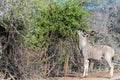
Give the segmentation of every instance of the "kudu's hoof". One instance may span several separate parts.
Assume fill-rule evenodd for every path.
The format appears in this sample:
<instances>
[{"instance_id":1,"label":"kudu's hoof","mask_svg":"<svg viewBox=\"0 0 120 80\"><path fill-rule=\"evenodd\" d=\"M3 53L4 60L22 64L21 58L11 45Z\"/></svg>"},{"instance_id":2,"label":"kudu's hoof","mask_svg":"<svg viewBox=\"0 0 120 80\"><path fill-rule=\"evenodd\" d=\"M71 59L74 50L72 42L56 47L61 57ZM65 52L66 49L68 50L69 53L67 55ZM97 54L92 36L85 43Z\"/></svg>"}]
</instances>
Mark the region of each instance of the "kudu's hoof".
<instances>
[{"instance_id":1,"label":"kudu's hoof","mask_svg":"<svg viewBox=\"0 0 120 80\"><path fill-rule=\"evenodd\" d=\"M83 75L82 78L84 78L88 77L88 75Z\"/></svg>"}]
</instances>

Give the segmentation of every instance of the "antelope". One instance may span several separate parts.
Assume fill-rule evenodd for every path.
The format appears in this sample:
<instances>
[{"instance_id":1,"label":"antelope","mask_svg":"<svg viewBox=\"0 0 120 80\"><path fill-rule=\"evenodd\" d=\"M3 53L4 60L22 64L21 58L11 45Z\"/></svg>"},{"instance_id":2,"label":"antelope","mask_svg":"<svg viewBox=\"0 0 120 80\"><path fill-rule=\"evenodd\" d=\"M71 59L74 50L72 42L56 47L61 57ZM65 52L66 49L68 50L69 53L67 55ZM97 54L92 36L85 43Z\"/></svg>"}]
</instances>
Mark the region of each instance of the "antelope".
<instances>
[{"instance_id":1,"label":"antelope","mask_svg":"<svg viewBox=\"0 0 120 80\"><path fill-rule=\"evenodd\" d=\"M79 47L82 51L82 52L84 59L84 68L83 77L88 76L89 61L89 59L100 60L102 60L104 58L106 60L110 67L110 76L112 79L114 67L112 60L114 56L115 52L114 49L106 45L91 45L88 40L86 35L81 31L78 30L77 32L79 36Z\"/></svg>"}]
</instances>

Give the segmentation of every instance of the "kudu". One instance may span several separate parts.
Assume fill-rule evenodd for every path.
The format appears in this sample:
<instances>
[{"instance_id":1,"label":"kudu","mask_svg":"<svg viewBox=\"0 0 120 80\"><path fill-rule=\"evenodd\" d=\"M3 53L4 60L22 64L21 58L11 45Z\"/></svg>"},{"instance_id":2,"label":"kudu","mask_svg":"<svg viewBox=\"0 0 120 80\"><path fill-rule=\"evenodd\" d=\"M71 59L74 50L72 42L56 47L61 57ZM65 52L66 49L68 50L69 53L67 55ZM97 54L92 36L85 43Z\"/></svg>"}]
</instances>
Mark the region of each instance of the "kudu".
<instances>
[{"instance_id":1,"label":"kudu","mask_svg":"<svg viewBox=\"0 0 120 80\"><path fill-rule=\"evenodd\" d=\"M89 61L88 59L101 60L104 58L108 63L110 67L110 75L112 78L113 74L114 66L112 61L112 57L113 58L115 53L114 49L106 45L91 45L88 41L87 36L81 31L77 31L77 32L79 36L79 47L82 51L82 52L84 59L84 68L83 77L84 77L88 75Z\"/></svg>"}]
</instances>

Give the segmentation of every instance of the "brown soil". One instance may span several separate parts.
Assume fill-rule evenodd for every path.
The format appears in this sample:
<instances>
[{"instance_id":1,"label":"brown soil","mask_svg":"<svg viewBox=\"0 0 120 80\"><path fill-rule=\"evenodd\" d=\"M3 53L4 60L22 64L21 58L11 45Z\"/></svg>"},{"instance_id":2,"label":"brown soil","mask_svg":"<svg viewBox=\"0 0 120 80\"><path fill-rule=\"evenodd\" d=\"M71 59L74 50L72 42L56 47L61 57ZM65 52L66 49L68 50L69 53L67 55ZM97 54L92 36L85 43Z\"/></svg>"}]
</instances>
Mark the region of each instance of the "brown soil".
<instances>
[{"instance_id":1,"label":"brown soil","mask_svg":"<svg viewBox=\"0 0 120 80\"><path fill-rule=\"evenodd\" d=\"M114 75L112 79L110 79L109 72L99 72L89 73L89 76L84 78L80 77L81 76L71 77L56 77L52 78L40 79L38 80L120 80L120 71L114 71Z\"/></svg>"}]
</instances>

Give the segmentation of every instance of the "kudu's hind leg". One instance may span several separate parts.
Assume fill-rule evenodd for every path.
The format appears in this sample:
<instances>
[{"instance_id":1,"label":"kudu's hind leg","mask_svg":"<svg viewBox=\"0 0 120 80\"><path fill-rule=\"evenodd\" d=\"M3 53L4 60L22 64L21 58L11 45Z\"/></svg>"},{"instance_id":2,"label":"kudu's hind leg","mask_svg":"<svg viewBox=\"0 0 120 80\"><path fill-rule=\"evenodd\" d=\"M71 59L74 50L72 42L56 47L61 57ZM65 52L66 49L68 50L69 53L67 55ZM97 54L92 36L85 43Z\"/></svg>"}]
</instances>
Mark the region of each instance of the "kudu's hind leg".
<instances>
[{"instance_id":1,"label":"kudu's hind leg","mask_svg":"<svg viewBox=\"0 0 120 80\"><path fill-rule=\"evenodd\" d=\"M106 58L106 60L108 63L110 67L110 76L112 79L113 75L114 66L112 62L112 58Z\"/></svg>"},{"instance_id":2,"label":"kudu's hind leg","mask_svg":"<svg viewBox=\"0 0 120 80\"><path fill-rule=\"evenodd\" d=\"M89 62L89 60L84 60L84 68L83 77L87 76L88 74Z\"/></svg>"},{"instance_id":3,"label":"kudu's hind leg","mask_svg":"<svg viewBox=\"0 0 120 80\"><path fill-rule=\"evenodd\" d=\"M114 66L111 60L110 62L108 62L110 66L110 76L112 79L113 75Z\"/></svg>"}]
</instances>

